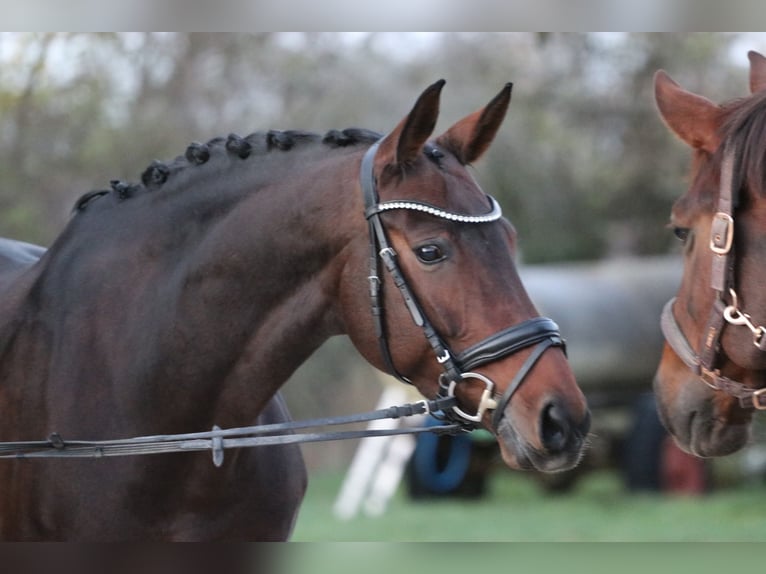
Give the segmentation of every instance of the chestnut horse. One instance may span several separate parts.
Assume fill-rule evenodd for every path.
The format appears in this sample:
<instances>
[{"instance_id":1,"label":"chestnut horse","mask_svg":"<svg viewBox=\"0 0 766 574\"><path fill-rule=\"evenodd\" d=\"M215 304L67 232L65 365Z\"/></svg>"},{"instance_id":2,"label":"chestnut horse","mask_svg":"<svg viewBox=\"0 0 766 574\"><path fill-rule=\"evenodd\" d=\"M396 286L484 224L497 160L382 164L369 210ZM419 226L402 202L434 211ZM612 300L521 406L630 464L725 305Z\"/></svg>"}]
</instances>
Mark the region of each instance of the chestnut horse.
<instances>
[{"instance_id":1,"label":"chestnut horse","mask_svg":"<svg viewBox=\"0 0 766 574\"><path fill-rule=\"evenodd\" d=\"M663 311L662 326L667 342L654 381L659 411L665 425L683 449L700 457L722 456L739 450L748 442L753 412L766 409L766 289L766 62L766 57L750 51L750 95L721 105L682 89L662 70L655 75L655 93L658 109L667 126L694 151L689 190L672 206L671 225L683 244L684 269L680 289Z\"/></svg>"},{"instance_id":2,"label":"chestnut horse","mask_svg":"<svg viewBox=\"0 0 766 574\"><path fill-rule=\"evenodd\" d=\"M487 105L429 141L439 110L442 80L425 89L408 115L385 137L359 128L319 134L274 131L193 144L174 162L150 164L138 184L114 181L111 189L83 195L68 226L48 251L8 240L0 246L0 441L39 439L58 432L64 439L104 439L185 432L288 419L277 390L303 361L330 336L346 333L368 362L415 385L425 397L454 396L459 404L449 416L493 430L508 466L554 471L572 468L580 458L589 423L587 404L571 373L555 323L538 315L519 279L514 263L515 232L495 201L481 190L467 168L484 154L500 126L511 98L510 83ZM5 539L125 540L284 539L289 536L305 487L305 470L297 445L234 450L217 469L203 452L89 460L0 460L0 531Z\"/></svg>"}]
</instances>

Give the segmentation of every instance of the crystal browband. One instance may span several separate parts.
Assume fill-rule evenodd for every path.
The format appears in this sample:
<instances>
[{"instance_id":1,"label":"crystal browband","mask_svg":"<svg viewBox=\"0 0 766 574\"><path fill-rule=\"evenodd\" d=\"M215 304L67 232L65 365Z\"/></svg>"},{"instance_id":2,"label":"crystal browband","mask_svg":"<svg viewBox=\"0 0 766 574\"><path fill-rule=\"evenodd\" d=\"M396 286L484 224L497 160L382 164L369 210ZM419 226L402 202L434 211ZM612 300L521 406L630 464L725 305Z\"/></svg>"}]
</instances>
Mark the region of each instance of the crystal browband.
<instances>
[{"instance_id":1,"label":"crystal browband","mask_svg":"<svg viewBox=\"0 0 766 574\"><path fill-rule=\"evenodd\" d=\"M390 201L377 204L365 212L368 219L375 214L392 210L408 210L419 211L433 216L452 221L463 223L487 223L495 221L502 217L502 211L500 206L493 197L488 195L492 210L487 214L475 216L452 213L427 203L414 201Z\"/></svg>"}]
</instances>

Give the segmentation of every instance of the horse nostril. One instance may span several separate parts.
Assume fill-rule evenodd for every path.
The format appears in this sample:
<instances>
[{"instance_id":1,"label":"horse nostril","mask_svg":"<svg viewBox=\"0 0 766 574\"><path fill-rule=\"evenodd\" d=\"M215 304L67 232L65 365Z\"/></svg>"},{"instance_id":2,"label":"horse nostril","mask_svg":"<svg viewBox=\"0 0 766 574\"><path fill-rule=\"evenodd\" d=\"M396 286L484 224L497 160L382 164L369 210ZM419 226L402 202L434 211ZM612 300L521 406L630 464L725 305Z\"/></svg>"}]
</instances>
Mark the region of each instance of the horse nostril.
<instances>
[{"instance_id":1,"label":"horse nostril","mask_svg":"<svg viewBox=\"0 0 766 574\"><path fill-rule=\"evenodd\" d=\"M543 410L541 414L540 429L540 433L543 447L550 453L560 453L569 445L572 432L572 423L567 411L555 402L550 402Z\"/></svg>"}]
</instances>

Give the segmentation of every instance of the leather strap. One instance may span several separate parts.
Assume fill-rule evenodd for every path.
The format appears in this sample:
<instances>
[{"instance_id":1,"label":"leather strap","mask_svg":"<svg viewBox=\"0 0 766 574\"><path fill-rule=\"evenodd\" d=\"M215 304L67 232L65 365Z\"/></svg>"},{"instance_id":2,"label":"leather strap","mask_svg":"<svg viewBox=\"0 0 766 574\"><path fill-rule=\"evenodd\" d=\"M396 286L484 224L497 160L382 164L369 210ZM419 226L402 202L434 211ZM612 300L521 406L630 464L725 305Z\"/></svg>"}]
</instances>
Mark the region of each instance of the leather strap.
<instances>
[{"instance_id":1,"label":"leather strap","mask_svg":"<svg viewBox=\"0 0 766 574\"><path fill-rule=\"evenodd\" d=\"M528 320L499 332L457 354L456 359L464 370L471 370L477 366L495 361L506 356L543 341L549 340L557 346L565 347L564 341L560 334L558 326L554 321L545 317L538 317Z\"/></svg>"},{"instance_id":2,"label":"leather strap","mask_svg":"<svg viewBox=\"0 0 766 574\"><path fill-rule=\"evenodd\" d=\"M504 411L512 397L519 388L526 377L548 347L561 345L553 338L548 338L541 341L527 358L521 368L514 377L498 402L492 418L492 423L495 429L497 429Z\"/></svg>"},{"instance_id":3,"label":"leather strap","mask_svg":"<svg viewBox=\"0 0 766 574\"><path fill-rule=\"evenodd\" d=\"M454 405L454 398L430 400L385 408L362 414L225 429L214 426L212 431L180 434L143 436L111 440L65 440L57 433L52 433L47 440L8 442L0 442L0 459L11 458L94 458L211 450L214 464L219 467L223 462L225 448L235 448L291 444L417 433L458 434L466 430L458 425L448 425L383 429L349 430L330 432L295 432L307 429L413 416L441 411Z\"/></svg>"},{"instance_id":4,"label":"leather strap","mask_svg":"<svg viewBox=\"0 0 766 574\"><path fill-rule=\"evenodd\" d=\"M733 206L739 194L733 183L733 167L736 153L727 142L724 149L724 157L722 161L719 187L718 210L714 216L711 226L710 248L712 252L711 275L710 281L711 287L717 294L712 306L706 326L701 335L699 359L701 367L711 372L714 368L719 352L721 333L726 323L723 314L726 304L723 299L727 296L727 289L731 286L733 279L732 274L734 221L733 216Z\"/></svg>"},{"instance_id":5,"label":"leather strap","mask_svg":"<svg viewBox=\"0 0 766 574\"><path fill-rule=\"evenodd\" d=\"M727 377L722 376L718 370L705 368L701 364L700 358L691 346L678 325L673 312L673 306L676 300L675 297L667 302L662 312L660 324L664 337L677 356L681 359L693 374L700 377L709 387L726 393L738 399L742 408L754 408L760 410L766 410L766 389L754 389Z\"/></svg>"},{"instance_id":6,"label":"leather strap","mask_svg":"<svg viewBox=\"0 0 766 574\"><path fill-rule=\"evenodd\" d=\"M674 297L666 303L662 311L660 323L661 329L666 341L677 355L695 375L699 376L701 372L699 357L691 346L681 330L675 318L673 311L673 306L677 298Z\"/></svg>"},{"instance_id":7,"label":"leather strap","mask_svg":"<svg viewBox=\"0 0 766 574\"><path fill-rule=\"evenodd\" d=\"M385 322L385 314L382 299L382 281L379 275L378 266L379 258L383 260L386 269L392 278L401 295L414 323L422 329L426 338L445 372L454 381L460 381L460 371L454 361L447 345L442 341L422 310L415 296L410 289L396 259L396 252L390 245L380 217L380 212L374 209L379 204L374 173L374 158L380 142L375 142L365 154L360 167L360 182L364 196L366 217L369 223L371 251L369 280L373 305L373 314L381 353L390 372L402 382L412 384L410 379L400 373L395 367L387 341Z\"/></svg>"}]
</instances>

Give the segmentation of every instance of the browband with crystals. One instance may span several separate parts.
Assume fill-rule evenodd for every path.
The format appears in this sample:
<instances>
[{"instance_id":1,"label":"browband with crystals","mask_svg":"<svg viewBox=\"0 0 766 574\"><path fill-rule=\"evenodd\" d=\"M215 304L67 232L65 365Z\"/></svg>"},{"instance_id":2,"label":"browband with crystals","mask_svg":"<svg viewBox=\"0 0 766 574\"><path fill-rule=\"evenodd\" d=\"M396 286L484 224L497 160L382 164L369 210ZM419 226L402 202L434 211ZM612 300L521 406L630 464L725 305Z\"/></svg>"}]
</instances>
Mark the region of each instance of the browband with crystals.
<instances>
[{"instance_id":1,"label":"browband with crystals","mask_svg":"<svg viewBox=\"0 0 766 574\"><path fill-rule=\"evenodd\" d=\"M395 200L379 203L366 210L365 214L368 219L373 215L384 211L397 210L410 210L419 211L433 216L452 221L463 223L487 223L499 220L502 216L502 211L500 206L492 196L487 195L492 209L489 213L476 216L459 214L447 211L427 203L416 201L399 201Z\"/></svg>"}]
</instances>

